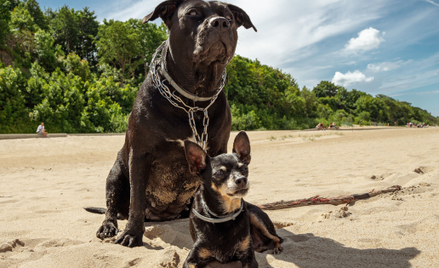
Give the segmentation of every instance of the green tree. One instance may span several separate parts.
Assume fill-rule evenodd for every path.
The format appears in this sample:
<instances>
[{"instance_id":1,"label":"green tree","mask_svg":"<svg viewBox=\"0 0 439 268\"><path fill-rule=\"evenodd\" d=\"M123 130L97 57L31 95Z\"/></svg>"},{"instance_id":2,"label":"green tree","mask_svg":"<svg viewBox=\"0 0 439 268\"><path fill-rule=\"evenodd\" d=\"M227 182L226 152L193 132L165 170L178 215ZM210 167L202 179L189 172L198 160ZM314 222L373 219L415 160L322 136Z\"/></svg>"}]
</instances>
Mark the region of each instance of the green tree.
<instances>
[{"instance_id":1,"label":"green tree","mask_svg":"<svg viewBox=\"0 0 439 268\"><path fill-rule=\"evenodd\" d=\"M46 15L49 19L49 24L51 29L52 35L55 41L55 44L60 45L65 54L69 54L74 51L75 47L76 49L80 30L79 29L78 20L75 12L73 8L71 9L66 5L54 12L50 9L46 10Z\"/></svg>"},{"instance_id":2,"label":"green tree","mask_svg":"<svg viewBox=\"0 0 439 268\"><path fill-rule=\"evenodd\" d=\"M120 69L122 73L121 85L123 85L126 75L136 69L136 67L142 62L136 58L141 52L141 47L140 36L135 29L128 27L126 23L112 20L108 21L104 19L103 24L99 26L98 37L96 43L98 51L99 63L101 64L108 63Z\"/></svg>"},{"instance_id":3,"label":"green tree","mask_svg":"<svg viewBox=\"0 0 439 268\"><path fill-rule=\"evenodd\" d=\"M146 76L149 70L149 64L152 59L152 56L155 52L157 48L161 43L167 39L167 28L163 22L159 27L153 23L147 23L143 24L141 20L137 19L129 19L126 23L125 22L126 26L135 30L139 37L140 47L140 53L135 56L134 62L138 61L139 65L135 68L131 68L130 73L132 77L137 76L143 77L140 75Z\"/></svg>"},{"instance_id":4,"label":"green tree","mask_svg":"<svg viewBox=\"0 0 439 268\"><path fill-rule=\"evenodd\" d=\"M21 90L26 87L25 86L26 81L24 75L19 69L15 69L11 67L4 68L0 68L0 133L10 133L19 132L25 130L29 130L29 119L25 105L25 100Z\"/></svg>"},{"instance_id":5,"label":"green tree","mask_svg":"<svg viewBox=\"0 0 439 268\"><path fill-rule=\"evenodd\" d=\"M24 0L23 2L24 6L28 11L36 25L41 29L45 31L49 31L49 26L47 18L45 16L41 10L39 5L37 1L35 0Z\"/></svg>"},{"instance_id":6,"label":"green tree","mask_svg":"<svg viewBox=\"0 0 439 268\"><path fill-rule=\"evenodd\" d=\"M303 87L301 91L301 95L304 100L305 100L305 113L307 117L313 117L317 108L318 103L318 99L314 93L306 88L307 87Z\"/></svg>"},{"instance_id":7,"label":"green tree","mask_svg":"<svg viewBox=\"0 0 439 268\"><path fill-rule=\"evenodd\" d=\"M16 62L20 66L29 67L33 59L32 55L35 48L34 35L39 29L38 25L34 21L28 10L27 10L22 2L11 11L11 20L9 25L10 29L10 33L8 43L10 53L9 54Z\"/></svg>"},{"instance_id":8,"label":"green tree","mask_svg":"<svg viewBox=\"0 0 439 268\"><path fill-rule=\"evenodd\" d=\"M318 85L313 88L313 91L318 98L325 97L332 97L336 95L339 88L342 88L340 87L335 85L331 82L327 81L321 81Z\"/></svg>"},{"instance_id":9,"label":"green tree","mask_svg":"<svg viewBox=\"0 0 439 268\"><path fill-rule=\"evenodd\" d=\"M0 0L0 56L3 56L2 55L1 51L5 49L5 45L7 38L9 34L9 23L11 18L10 15L10 8L11 4L9 1L5 0ZM0 58L1 61L3 59L1 58Z\"/></svg>"},{"instance_id":10,"label":"green tree","mask_svg":"<svg viewBox=\"0 0 439 268\"><path fill-rule=\"evenodd\" d=\"M50 72L54 71L57 66L58 66L58 62L57 57L63 55L60 45L54 46L54 40L51 35L47 32L42 30L38 30L40 31L36 32L34 37L35 41L35 46L34 53L37 60L39 64L43 66L46 70Z\"/></svg>"},{"instance_id":11,"label":"green tree","mask_svg":"<svg viewBox=\"0 0 439 268\"><path fill-rule=\"evenodd\" d=\"M88 7L86 7L82 10L76 12L76 18L78 21L78 25L79 29L78 34L78 39L75 45L74 51L79 55L81 59L85 59L89 62L91 66L95 66L98 62L96 45L94 41L98 33L99 23L96 19L95 11L90 11Z\"/></svg>"}]
</instances>

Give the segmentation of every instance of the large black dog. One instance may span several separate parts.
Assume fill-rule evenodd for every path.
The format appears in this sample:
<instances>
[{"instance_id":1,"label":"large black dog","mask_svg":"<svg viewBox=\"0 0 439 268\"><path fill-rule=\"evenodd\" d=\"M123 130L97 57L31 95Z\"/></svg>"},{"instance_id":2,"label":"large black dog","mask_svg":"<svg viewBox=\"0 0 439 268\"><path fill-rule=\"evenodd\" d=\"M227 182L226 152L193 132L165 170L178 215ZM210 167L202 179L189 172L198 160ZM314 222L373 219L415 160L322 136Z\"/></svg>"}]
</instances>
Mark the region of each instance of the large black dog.
<instances>
[{"instance_id":1,"label":"large black dog","mask_svg":"<svg viewBox=\"0 0 439 268\"><path fill-rule=\"evenodd\" d=\"M224 93L218 90L224 82L223 72L233 56L237 42L237 28L242 26L256 30L246 12L236 6L220 2L207 2L199 0L171 0L160 3L154 11L143 19L143 23L161 18L169 29L169 38L163 49L161 60L153 62L152 70L146 78L139 91L130 115L124 146L119 152L116 160L107 178L106 187L107 211L102 225L97 232L98 238L114 237L118 231L117 218L128 219L126 227L115 243L131 247L143 245L144 219L154 221L170 220L189 215L188 206L200 183L199 176L190 173L181 141L195 136L194 129L201 134L201 142L206 142L207 153L211 156L216 156L227 152L227 145L231 128L231 118L230 109ZM192 107L209 108L204 112L194 112L190 121L188 112L179 107ZM162 92L166 86L169 90L168 94ZM172 98L169 92L173 93L176 98Z\"/></svg>"}]
</instances>

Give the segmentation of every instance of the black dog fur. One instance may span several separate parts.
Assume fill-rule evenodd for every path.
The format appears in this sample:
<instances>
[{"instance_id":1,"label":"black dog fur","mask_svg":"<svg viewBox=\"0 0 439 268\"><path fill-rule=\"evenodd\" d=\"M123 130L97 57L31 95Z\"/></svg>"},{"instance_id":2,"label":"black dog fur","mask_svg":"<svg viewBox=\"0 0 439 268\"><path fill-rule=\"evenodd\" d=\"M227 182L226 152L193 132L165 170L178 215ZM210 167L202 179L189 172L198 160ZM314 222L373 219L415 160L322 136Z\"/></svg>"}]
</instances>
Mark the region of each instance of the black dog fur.
<instances>
[{"instance_id":1,"label":"black dog fur","mask_svg":"<svg viewBox=\"0 0 439 268\"><path fill-rule=\"evenodd\" d=\"M107 208L104 220L96 235L102 239L115 236L118 232L117 218L129 220L126 227L115 243L131 247L143 245L144 220L156 221L171 220L188 215L191 200L200 183L199 178L190 172L181 143L186 139L193 136L186 112L172 105L159 92L152 82L151 72L146 78L139 91L130 114L124 145L120 151L106 181L106 198ZM247 14L240 7L220 2L207 2L199 0L168 0L158 5L153 12L145 17L143 22L152 21L160 17L169 29L169 40L163 51L168 72L171 78L181 87L187 91L200 97L212 97L219 88L223 71L234 55L237 39L237 28L242 26L256 30ZM214 156L226 153L231 126L231 114L224 92L221 92L216 101L209 109L210 124L208 130L208 154ZM203 132L203 113L196 113L195 118L198 134ZM194 106L193 102L177 93L187 105ZM206 107L210 101L195 103L199 107ZM165 79L159 71L160 79ZM171 92L173 88L169 85Z\"/></svg>"},{"instance_id":2,"label":"black dog fur","mask_svg":"<svg viewBox=\"0 0 439 268\"><path fill-rule=\"evenodd\" d=\"M235 214L235 219L220 223L211 222L201 218L191 211L190 218L190 230L194 245L184 264L184 268L204 267L212 261L217 261L223 264L240 261L243 267L258 267L254 251L261 252L272 248L275 254L281 252L283 239L277 235L273 224L266 213L259 208L242 200L249 190L248 175L248 165L250 161L250 144L247 134L242 131L235 138L233 148L233 154L222 154L211 158L197 144L190 141L185 141L185 153L191 172L201 177L202 182L193 202L193 209L201 215L211 219L219 219ZM242 201L243 211L239 213Z\"/></svg>"}]
</instances>

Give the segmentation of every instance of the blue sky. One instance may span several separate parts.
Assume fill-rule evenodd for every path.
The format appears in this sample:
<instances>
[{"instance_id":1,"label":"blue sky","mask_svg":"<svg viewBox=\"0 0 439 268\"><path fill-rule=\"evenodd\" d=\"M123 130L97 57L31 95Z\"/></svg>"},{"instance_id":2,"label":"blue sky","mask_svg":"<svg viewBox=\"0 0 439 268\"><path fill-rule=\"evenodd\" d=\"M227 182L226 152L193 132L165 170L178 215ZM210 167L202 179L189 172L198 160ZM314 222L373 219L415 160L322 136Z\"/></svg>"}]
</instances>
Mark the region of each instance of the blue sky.
<instances>
[{"instance_id":1,"label":"blue sky","mask_svg":"<svg viewBox=\"0 0 439 268\"><path fill-rule=\"evenodd\" d=\"M311 89L322 80L331 81L348 89L357 89L373 95L384 94L413 104L439 117L439 0L314 0L310 1L296 0L231 0L227 2L240 6L248 13L258 31L239 29L239 40L236 53L251 59L257 59L262 63L281 69L295 78L301 87L306 86ZM99 21L106 19L126 20L130 18L141 18L153 10L160 0L128 0L124 1L104 0L91 1L75 0L39 0L40 7L56 9L65 4L76 9L81 9L86 6L95 11Z\"/></svg>"}]
</instances>

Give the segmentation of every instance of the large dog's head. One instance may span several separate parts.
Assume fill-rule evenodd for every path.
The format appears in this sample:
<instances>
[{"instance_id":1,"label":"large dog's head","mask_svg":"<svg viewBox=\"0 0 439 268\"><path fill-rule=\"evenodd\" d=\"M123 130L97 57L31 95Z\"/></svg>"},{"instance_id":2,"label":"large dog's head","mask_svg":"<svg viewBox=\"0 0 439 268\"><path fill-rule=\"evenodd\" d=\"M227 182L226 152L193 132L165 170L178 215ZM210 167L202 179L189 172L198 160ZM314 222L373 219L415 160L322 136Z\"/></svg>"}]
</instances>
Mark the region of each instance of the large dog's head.
<instances>
[{"instance_id":1,"label":"large dog's head","mask_svg":"<svg viewBox=\"0 0 439 268\"><path fill-rule=\"evenodd\" d=\"M157 6L153 12L143 18L143 23L154 20L160 17L168 27L169 31L169 43L171 56L174 62L183 68L190 68L194 69L214 67L216 69L224 69L233 57L237 42L237 28L242 26L256 30L249 17L241 8L230 4L214 1L207 2L200 0L171 0L163 2Z\"/></svg>"}]
</instances>

